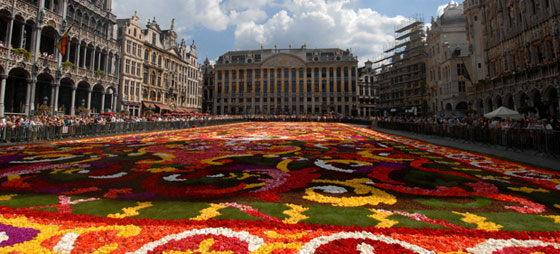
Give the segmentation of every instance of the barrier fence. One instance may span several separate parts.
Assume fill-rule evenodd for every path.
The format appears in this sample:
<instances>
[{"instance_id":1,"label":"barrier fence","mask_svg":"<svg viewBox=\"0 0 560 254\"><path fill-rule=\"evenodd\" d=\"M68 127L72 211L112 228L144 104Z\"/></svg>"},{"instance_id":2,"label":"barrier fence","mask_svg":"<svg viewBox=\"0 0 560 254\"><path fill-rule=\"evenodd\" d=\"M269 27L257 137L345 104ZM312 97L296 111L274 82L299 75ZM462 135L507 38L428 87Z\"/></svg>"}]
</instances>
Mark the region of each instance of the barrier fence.
<instances>
[{"instance_id":1,"label":"barrier fence","mask_svg":"<svg viewBox=\"0 0 560 254\"><path fill-rule=\"evenodd\" d=\"M544 130L522 129L496 129L468 126L453 126L432 124L416 123L376 121L376 126L382 128L412 132L421 134L438 136L451 138L461 142L480 143L486 145L497 145L504 146L510 149L522 151L525 150L534 150L544 154L555 155L560 155L560 131Z\"/></svg>"},{"instance_id":2,"label":"barrier fence","mask_svg":"<svg viewBox=\"0 0 560 254\"><path fill-rule=\"evenodd\" d=\"M246 121L243 119L226 119L222 120L167 121L157 122L113 122L102 124L83 124L71 126L42 126L26 127L22 126L12 127L0 127L0 142L7 143L29 143L45 141L53 141L65 139L85 138L144 132L170 130L185 129L195 127L202 127L242 122Z\"/></svg>"}]
</instances>

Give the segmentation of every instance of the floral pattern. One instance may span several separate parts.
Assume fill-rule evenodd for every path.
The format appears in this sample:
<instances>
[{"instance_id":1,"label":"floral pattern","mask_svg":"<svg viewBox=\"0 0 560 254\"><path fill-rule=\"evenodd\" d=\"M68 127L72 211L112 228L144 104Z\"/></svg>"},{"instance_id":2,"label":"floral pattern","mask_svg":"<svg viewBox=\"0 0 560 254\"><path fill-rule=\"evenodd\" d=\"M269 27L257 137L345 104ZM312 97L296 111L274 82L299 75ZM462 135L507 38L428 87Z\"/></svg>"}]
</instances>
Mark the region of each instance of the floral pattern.
<instances>
[{"instance_id":1,"label":"floral pattern","mask_svg":"<svg viewBox=\"0 0 560 254\"><path fill-rule=\"evenodd\" d=\"M232 125L52 143L0 147L0 253L347 253L560 253L560 227L558 209L560 173L510 162L474 153L448 148L345 124L319 123L245 123ZM157 210L164 219L167 212L161 208L168 202L200 203L194 213L179 220L149 219ZM547 221L546 229L535 233L529 226L516 231L508 225L507 215L526 221L536 219ZM336 217L351 216L350 221L362 226L345 226ZM104 210L103 204L122 202L122 207ZM253 220L229 220L234 213ZM85 207L96 207L97 213L92 215ZM41 201L37 205L27 199Z\"/></svg>"}]
</instances>

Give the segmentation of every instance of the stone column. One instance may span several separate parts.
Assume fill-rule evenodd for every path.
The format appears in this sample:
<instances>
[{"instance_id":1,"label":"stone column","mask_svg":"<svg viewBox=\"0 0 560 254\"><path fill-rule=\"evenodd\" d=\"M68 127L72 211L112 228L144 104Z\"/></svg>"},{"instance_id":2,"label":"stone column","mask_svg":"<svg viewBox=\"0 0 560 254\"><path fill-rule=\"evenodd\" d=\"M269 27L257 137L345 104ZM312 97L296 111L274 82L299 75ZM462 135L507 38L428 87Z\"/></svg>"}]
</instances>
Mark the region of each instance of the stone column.
<instances>
[{"instance_id":1,"label":"stone column","mask_svg":"<svg viewBox=\"0 0 560 254\"><path fill-rule=\"evenodd\" d=\"M109 61L109 55L108 53L105 57L104 66L104 70L106 74L110 74ZM138 73L137 74L138 76Z\"/></svg>"},{"instance_id":2,"label":"stone column","mask_svg":"<svg viewBox=\"0 0 560 254\"><path fill-rule=\"evenodd\" d=\"M56 80L54 84L53 82L51 85L51 93L50 98L51 98L50 102L48 106L52 108L54 108L56 104L54 104L54 99L56 87Z\"/></svg>"},{"instance_id":3,"label":"stone column","mask_svg":"<svg viewBox=\"0 0 560 254\"><path fill-rule=\"evenodd\" d=\"M101 58L102 52L98 52L97 56L96 54L95 66L95 70L101 70Z\"/></svg>"},{"instance_id":4,"label":"stone column","mask_svg":"<svg viewBox=\"0 0 560 254\"><path fill-rule=\"evenodd\" d=\"M76 54L75 64L80 68L81 66L81 61L80 63L81 57L81 41L78 41L78 44Z\"/></svg>"},{"instance_id":5,"label":"stone column","mask_svg":"<svg viewBox=\"0 0 560 254\"><path fill-rule=\"evenodd\" d=\"M21 27L20 42L20 47L23 48L24 48L23 42L24 38L25 28L25 23L23 23ZM11 41L10 42L11 44Z\"/></svg>"},{"instance_id":6,"label":"stone column","mask_svg":"<svg viewBox=\"0 0 560 254\"><path fill-rule=\"evenodd\" d=\"M5 106L4 108L5 92L7 77L7 75L1 75L0 78L0 117L4 117L5 115L4 116Z\"/></svg>"},{"instance_id":7,"label":"stone column","mask_svg":"<svg viewBox=\"0 0 560 254\"><path fill-rule=\"evenodd\" d=\"M52 97L53 105L53 112L55 115L58 111L58 104L59 94L61 83L60 85L60 80L56 80L58 81L54 84L54 96Z\"/></svg>"},{"instance_id":8,"label":"stone column","mask_svg":"<svg viewBox=\"0 0 560 254\"><path fill-rule=\"evenodd\" d=\"M32 104L31 93L31 88L33 85L33 80L27 80L26 98L25 110L25 114L28 115L30 114L30 104Z\"/></svg>"},{"instance_id":9,"label":"stone column","mask_svg":"<svg viewBox=\"0 0 560 254\"><path fill-rule=\"evenodd\" d=\"M118 102L118 93L113 93L112 96L112 103L111 107L113 112L115 112L120 111L117 104Z\"/></svg>"},{"instance_id":10,"label":"stone column","mask_svg":"<svg viewBox=\"0 0 560 254\"><path fill-rule=\"evenodd\" d=\"M88 111L89 109L91 113L91 102L92 88L89 88L88 91L87 107Z\"/></svg>"},{"instance_id":11,"label":"stone column","mask_svg":"<svg viewBox=\"0 0 560 254\"><path fill-rule=\"evenodd\" d=\"M71 116L75 116L75 106L76 94L77 86L73 86L72 88L71 97L70 114Z\"/></svg>"},{"instance_id":12,"label":"stone column","mask_svg":"<svg viewBox=\"0 0 560 254\"><path fill-rule=\"evenodd\" d=\"M314 87L315 85L315 79L314 74L315 76L314 68L312 67L310 68L311 74L311 94L312 92L311 99L312 97L311 106L311 110L310 114L315 114L315 101L316 97L315 94L316 92Z\"/></svg>"},{"instance_id":13,"label":"stone column","mask_svg":"<svg viewBox=\"0 0 560 254\"><path fill-rule=\"evenodd\" d=\"M42 27L35 25L33 34L32 39L32 43L33 43L31 48L34 55L34 63L37 62L39 57L41 53L40 51L41 39Z\"/></svg>"},{"instance_id":14,"label":"stone column","mask_svg":"<svg viewBox=\"0 0 560 254\"><path fill-rule=\"evenodd\" d=\"M92 50L92 53L90 61L90 67L92 71L95 71L96 70L95 67L96 54L96 50L94 47Z\"/></svg>"},{"instance_id":15,"label":"stone column","mask_svg":"<svg viewBox=\"0 0 560 254\"><path fill-rule=\"evenodd\" d=\"M105 111L105 102L106 92L104 91L102 91L101 102L101 109L99 113L104 113Z\"/></svg>"},{"instance_id":16,"label":"stone column","mask_svg":"<svg viewBox=\"0 0 560 254\"><path fill-rule=\"evenodd\" d=\"M34 78L32 83L31 90L30 107L30 113L33 113L35 109L35 100L37 84L37 80L35 79Z\"/></svg>"},{"instance_id":17,"label":"stone column","mask_svg":"<svg viewBox=\"0 0 560 254\"><path fill-rule=\"evenodd\" d=\"M7 29L7 33L4 41L4 45L6 48L10 48L12 37L14 21L14 19L13 15L9 17L9 21ZM10 50L9 52L11 52ZM23 31L22 32L23 34Z\"/></svg>"}]
</instances>

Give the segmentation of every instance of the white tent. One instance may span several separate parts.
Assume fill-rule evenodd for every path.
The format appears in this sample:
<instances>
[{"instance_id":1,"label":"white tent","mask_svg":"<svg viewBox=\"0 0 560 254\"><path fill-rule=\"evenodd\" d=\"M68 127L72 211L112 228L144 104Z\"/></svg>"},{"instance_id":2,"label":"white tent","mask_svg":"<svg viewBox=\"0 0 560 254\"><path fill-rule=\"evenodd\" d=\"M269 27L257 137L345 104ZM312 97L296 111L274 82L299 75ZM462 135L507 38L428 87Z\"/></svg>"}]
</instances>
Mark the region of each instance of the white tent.
<instances>
[{"instance_id":1,"label":"white tent","mask_svg":"<svg viewBox=\"0 0 560 254\"><path fill-rule=\"evenodd\" d=\"M497 109L491 112L484 115L484 117L491 119L492 118L497 117L505 119L521 119L524 117L519 112L509 109L505 107L502 106Z\"/></svg>"}]
</instances>

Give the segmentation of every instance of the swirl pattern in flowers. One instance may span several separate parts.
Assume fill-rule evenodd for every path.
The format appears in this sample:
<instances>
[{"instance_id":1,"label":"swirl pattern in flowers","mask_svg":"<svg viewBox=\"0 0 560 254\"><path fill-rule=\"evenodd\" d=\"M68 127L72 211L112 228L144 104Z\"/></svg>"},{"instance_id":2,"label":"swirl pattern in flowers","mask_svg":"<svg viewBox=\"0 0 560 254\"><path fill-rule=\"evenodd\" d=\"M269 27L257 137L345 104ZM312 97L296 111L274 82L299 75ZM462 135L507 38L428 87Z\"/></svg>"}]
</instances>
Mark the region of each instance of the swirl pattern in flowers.
<instances>
[{"instance_id":1,"label":"swirl pattern in flowers","mask_svg":"<svg viewBox=\"0 0 560 254\"><path fill-rule=\"evenodd\" d=\"M325 123L243 123L212 127L0 148L0 213L0 250L8 252L24 249L68 253L88 253L96 250L105 253L166 253L181 252L268 253L281 248L287 252L320 253L339 248L365 253L386 249L401 253L461 252L484 253L550 252L559 250L560 208L560 173L510 162L483 155L452 149L349 125ZM442 243L460 238L464 244L447 247ZM147 226L158 223L172 225L159 231ZM400 229L416 228L411 238ZM61 215L70 219L57 224L56 217ZM308 227L321 228L320 232L309 233ZM87 242L100 236L106 237L95 243Z\"/></svg>"}]
</instances>

